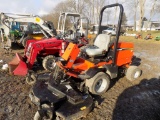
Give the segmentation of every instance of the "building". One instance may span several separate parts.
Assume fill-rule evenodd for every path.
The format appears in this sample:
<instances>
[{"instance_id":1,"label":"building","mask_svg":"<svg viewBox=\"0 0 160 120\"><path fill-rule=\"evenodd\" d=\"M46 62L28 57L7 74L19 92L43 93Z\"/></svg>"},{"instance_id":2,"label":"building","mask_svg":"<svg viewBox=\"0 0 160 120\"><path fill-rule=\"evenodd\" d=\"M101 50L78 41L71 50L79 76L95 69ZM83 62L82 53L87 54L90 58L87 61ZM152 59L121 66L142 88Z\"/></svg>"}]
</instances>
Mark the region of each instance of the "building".
<instances>
[{"instance_id":1,"label":"building","mask_svg":"<svg viewBox=\"0 0 160 120\"><path fill-rule=\"evenodd\" d=\"M142 24L141 30L143 31L148 30L155 31L156 30L160 30L160 22L158 21L143 21ZM136 21L136 31L140 30L139 29L139 25L140 27L139 21Z\"/></svg>"}]
</instances>

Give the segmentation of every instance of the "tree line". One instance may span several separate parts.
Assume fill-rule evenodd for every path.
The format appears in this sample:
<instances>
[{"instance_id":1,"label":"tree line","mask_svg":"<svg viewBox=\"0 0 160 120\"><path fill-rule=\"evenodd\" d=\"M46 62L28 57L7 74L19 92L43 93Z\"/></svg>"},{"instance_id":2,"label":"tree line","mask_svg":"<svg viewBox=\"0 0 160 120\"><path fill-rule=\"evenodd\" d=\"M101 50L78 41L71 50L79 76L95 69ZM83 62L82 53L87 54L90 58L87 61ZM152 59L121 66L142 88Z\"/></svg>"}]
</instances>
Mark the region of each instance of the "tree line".
<instances>
[{"instance_id":1,"label":"tree line","mask_svg":"<svg viewBox=\"0 0 160 120\"><path fill-rule=\"evenodd\" d=\"M134 29L136 29L136 21L139 20L139 30L141 31L142 22L145 16L145 12L148 12L148 22L152 20L153 16L160 11L160 0L64 0L56 5L53 9L48 15L43 16L42 15L43 19L52 21L54 24L56 28L58 24L58 19L61 11L62 12L68 12L79 13L83 15L84 16L89 18L91 24L98 24L99 20L99 16L101 8L105 5L111 4L114 3L119 3L126 7L125 8L125 9L123 17L123 24L126 25L127 23L128 17L126 16L132 16L134 17L130 18L134 23ZM108 18L110 15L115 16L111 18L116 20L117 16L117 8L115 8L114 11L115 11L114 14L110 11L107 12L108 16L107 14Z\"/></svg>"}]
</instances>

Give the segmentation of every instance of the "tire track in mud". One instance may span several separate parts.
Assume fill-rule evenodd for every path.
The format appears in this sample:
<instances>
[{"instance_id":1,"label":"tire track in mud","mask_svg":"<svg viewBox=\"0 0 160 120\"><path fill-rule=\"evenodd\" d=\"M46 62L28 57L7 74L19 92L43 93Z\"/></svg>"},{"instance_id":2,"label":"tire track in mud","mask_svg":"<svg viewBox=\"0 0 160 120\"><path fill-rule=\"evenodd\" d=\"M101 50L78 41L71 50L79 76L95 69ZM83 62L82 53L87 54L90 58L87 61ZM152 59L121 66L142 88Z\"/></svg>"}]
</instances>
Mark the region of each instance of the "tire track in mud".
<instances>
[{"instance_id":1,"label":"tire track in mud","mask_svg":"<svg viewBox=\"0 0 160 120\"><path fill-rule=\"evenodd\" d=\"M22 119L26 120L33 119L33 118L35 111L34 111L36 107L31 103L29 98L28 95L30 88L30 86L26 85L24 78L22 77L11 76L7 74L4 74L5 72L0 71L0 120L6 120L4 119L13 120Z\"/></svg>"},{"instance_id":2,"label":"tire track in mud","mask_svg":"<svg viewBox=\"0 0 160 120\"><path fill-rule=\"evenodd\" d=\"M30 99L28 96L30 88L25 82L24 78L23 77L11 76L7 74L5 76L0 78L0 89L1 87L0 94L1 98L0 99L0 119L5 118L15 120L18 118L20 119L22 118L26 120L31 119L33 119L33 117L38 107L31 103ZM90 114L85 118L83 119L89 120L93 119L94 120L108 120L112 119L112 112L115 106L116 101L119 95L127 88L133 85L134 84L130 82L124 77L125 78L121 78L118 80L113 80L113 87L112 87L102 96L101 96L103 100L97 105L96 106ZM0 76L4 75L2 74L4 73L0 72ZM27 116L25 115L28 114Z\"/></svg>"},{"instance_id":3,"label":"tire track in mud","mask_svg":"<svg viewBox=\"0 0 160 120\"><path fill-rule=\"evenodd\" d=\"M136 81L132 82L128 81L125 77L121 78L118 80L114 80L112 87L102 96L100 101L98 105L96 105L94 109L88 114L86 118L83 118L83 120L111 120L117 99L119 96L125 89L138 83L144 78L151 78L155 77L155 75L159 74L160 68L158 64L160 64L159 60L160 54L160 52L156 52L154 51L159 51L159 45L153 44L143 44L139 42L137 44L135 41L135 55L137 55L140 59L141 57L141 63L140 68L144 71L142 77ZM38 107L31 103L30 99L28 96L30 88L25 82L25 81L23 77L19 77L11 76L4 72L0 71L0 120L9 119L16 120L18 119L29 120L33 119L33 117ZM0 53L1 58L8 62L15 55L12 55L6 56ZM155 46L152 49L151 46ZM137 53L142 53L138 55L137 54Z\"/></svg>"},{"instance_id":4,"label":"tire track in mud","mask_svg":"<svg viewBox=\"0 0 160 120\"><path fill-rule=\"evenodd\" d=\"M160 53L159 51L154 54L150 51L152 50L142 50L144 51L135 52L136 57L137 56L140 56L142 61L141 65L140 66L143 71L144 75L145 73L146 78L150 78L152 77L151 76L155 76L156 78L160 76L160 72L159 74L157 71L159 71L160 65L160 61L159 63L160 57ZM149 72L151 75L147 75ZM147 77L149 76L150 76L151 77ZM156 72L154 72L155 70Z\"/></svg>"},{"instance_id":5,"label":"tire track in mud","mask_svg":"<svg viewBox=\"0 0 160 120\"><path fill-rule=\"evenodd\" d=\"M149 46L152 46L152 44L148 45L144 45L144 46L140 43L135 43L135 53L136 57L140 58L141 59L141 63L139 67L143 70L143 73L141 77L137 80L133 82L128 81L125 77L122 78L117 81L115 85L109 90L106 93L103 97L104 97L104 101L96 107L93 110L87 117L85 120L91 120L89 119L96 120L111 120L113 116L113 111L115 107L115 105L119 96L125 89L135 85L139 83L142 79L149 78L156 78L160 73L154 71L160 71L160 64L159 60L160 56L160 52L159 51L155 53L155 49L157 50L159 49L159 45L154 45L154 47L155 47L153 51L152 50Z\"/></svg>"},{"instance_id":6,"label":"tire track in mud","mask_svg":"<svg viewBox=\"0 0 160 120\"><path fill-rule=\"evenodd\" d=\"M89 113L89 115L83 120L111 120L112 118L113 110L114 110L117 99L122 92L127 88L131 86L135 85L135 82L132 82L128 81L124 76L123 78L119 78L121 79L115 81L115 83L112 88L111 88L101 97L105 99L100 103L100 104L95 107L91 113Z\"/></svg>"}]
</instances>

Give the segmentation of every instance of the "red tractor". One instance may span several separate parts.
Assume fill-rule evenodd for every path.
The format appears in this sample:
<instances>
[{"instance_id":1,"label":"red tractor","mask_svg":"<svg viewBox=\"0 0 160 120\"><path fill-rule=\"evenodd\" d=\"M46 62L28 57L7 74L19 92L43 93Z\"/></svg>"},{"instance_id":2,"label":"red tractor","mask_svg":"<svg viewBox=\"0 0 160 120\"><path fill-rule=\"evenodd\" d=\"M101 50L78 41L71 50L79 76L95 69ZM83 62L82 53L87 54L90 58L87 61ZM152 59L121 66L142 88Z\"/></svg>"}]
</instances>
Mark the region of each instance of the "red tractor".
<instances>
[{"instance_id":1,"label":"red tractor","mask_svg":"<svg viewBox=\"0 0 160 120\"><path fill-rule=\"evenodd\" d=\"M61 56L69 43L70 42L72 42L78 44L78 48L79 47L86 45L88 42L87 36L88 34L88 20L87 18L81 18L80 15L81 14L71 13L64 13L61 15L64 15L62 18L65 16L65 20L62 20L64 22L65 22L66 19L66 16L71 16L76 18L78 17L77 21L78 21L77 23L83 19L85 19L87 20L86 27L86 33L79 31L83 28L77 28L78 24L74 24L75 30L76 31L74 31L70 29L66 31L66 30L62 28L62 31L59 31L59 33L57 37L53 38L49 38L41 40L35 42L35 40L28 40L25 48L24 57L20 56L20 54L16 53L16 57L10 62L9 63L9 72L14 75L18 75L25 76L28 72L28 70L32 70L33 66L34 65L36 60L41 64L44 68L45 69L49 71L53 71L54 69L55 62L56 58L57 57ZM62 25L64 28L65 24L66 23L64 23Z\"/></svg>"},{"instance_id":2,"label":"red tractor","mask_svg":"<svg viewBox=\"0 0 160 120\"><path fill-rule=\"evenodd\" d=\"M142 36L139 32L137 35L136 33L135 39L142 39Z\"/></svg>"},{"instance_id":3,"label":"red tractor","mask_svg":"<svg viewBox=\"0 0 160 120\"><path fill-rule=\"evenodd\" d=\"M120 31L123 13L123 6L120 4L114 4L108 5L103 7L101 11L100 23L99 24L101 27L102 17L103 13L106 8L116 7L120 7L120 12L117 30L116 39L112 42L111 36L106 34L101 34L100 31L101 28L99 27L99 32L95 39L93 46L88 46L85 48L80 50L76 44L70 43L66 49L64 53L56 64L55 69L50 78L48 82L44 81L39 81L41 77L37 76L37 81L34 85L32 91L30 95L32 102L39 105L39 111L35 114L35 118L41 118L44 116L53 117L57 116L57 118L62 119L77 119L89 113L92 107L93 103L91 94L99 95L105 93L110 86L110 80L118 77L118 74L124 73L129 80L134 80L138 78L141 74L141 70L136 66L132 65L133 51L133 44L131 43L119 42ZM40 113L44 113L43 115Z\"/></svg>"}]
</instances>

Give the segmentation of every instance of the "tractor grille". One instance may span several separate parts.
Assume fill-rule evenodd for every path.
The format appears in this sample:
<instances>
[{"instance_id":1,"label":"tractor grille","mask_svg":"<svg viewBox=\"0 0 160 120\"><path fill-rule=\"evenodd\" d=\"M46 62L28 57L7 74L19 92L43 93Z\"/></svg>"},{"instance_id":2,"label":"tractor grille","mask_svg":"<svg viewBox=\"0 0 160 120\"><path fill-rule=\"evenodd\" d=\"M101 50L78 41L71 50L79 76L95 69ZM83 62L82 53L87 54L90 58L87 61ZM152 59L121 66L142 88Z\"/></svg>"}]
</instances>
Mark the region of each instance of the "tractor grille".
<instances>
[{"instance_id":1,"label":"tractor grille","mask_svg":"<svg viewBox=\"0 0 160 120\"><path fill-rule=\"evenodd\" d=\"M32 43L30 43L28 47L26 52L26 56L29 57L32 46Z\"/></svg>"}]
</instances>

